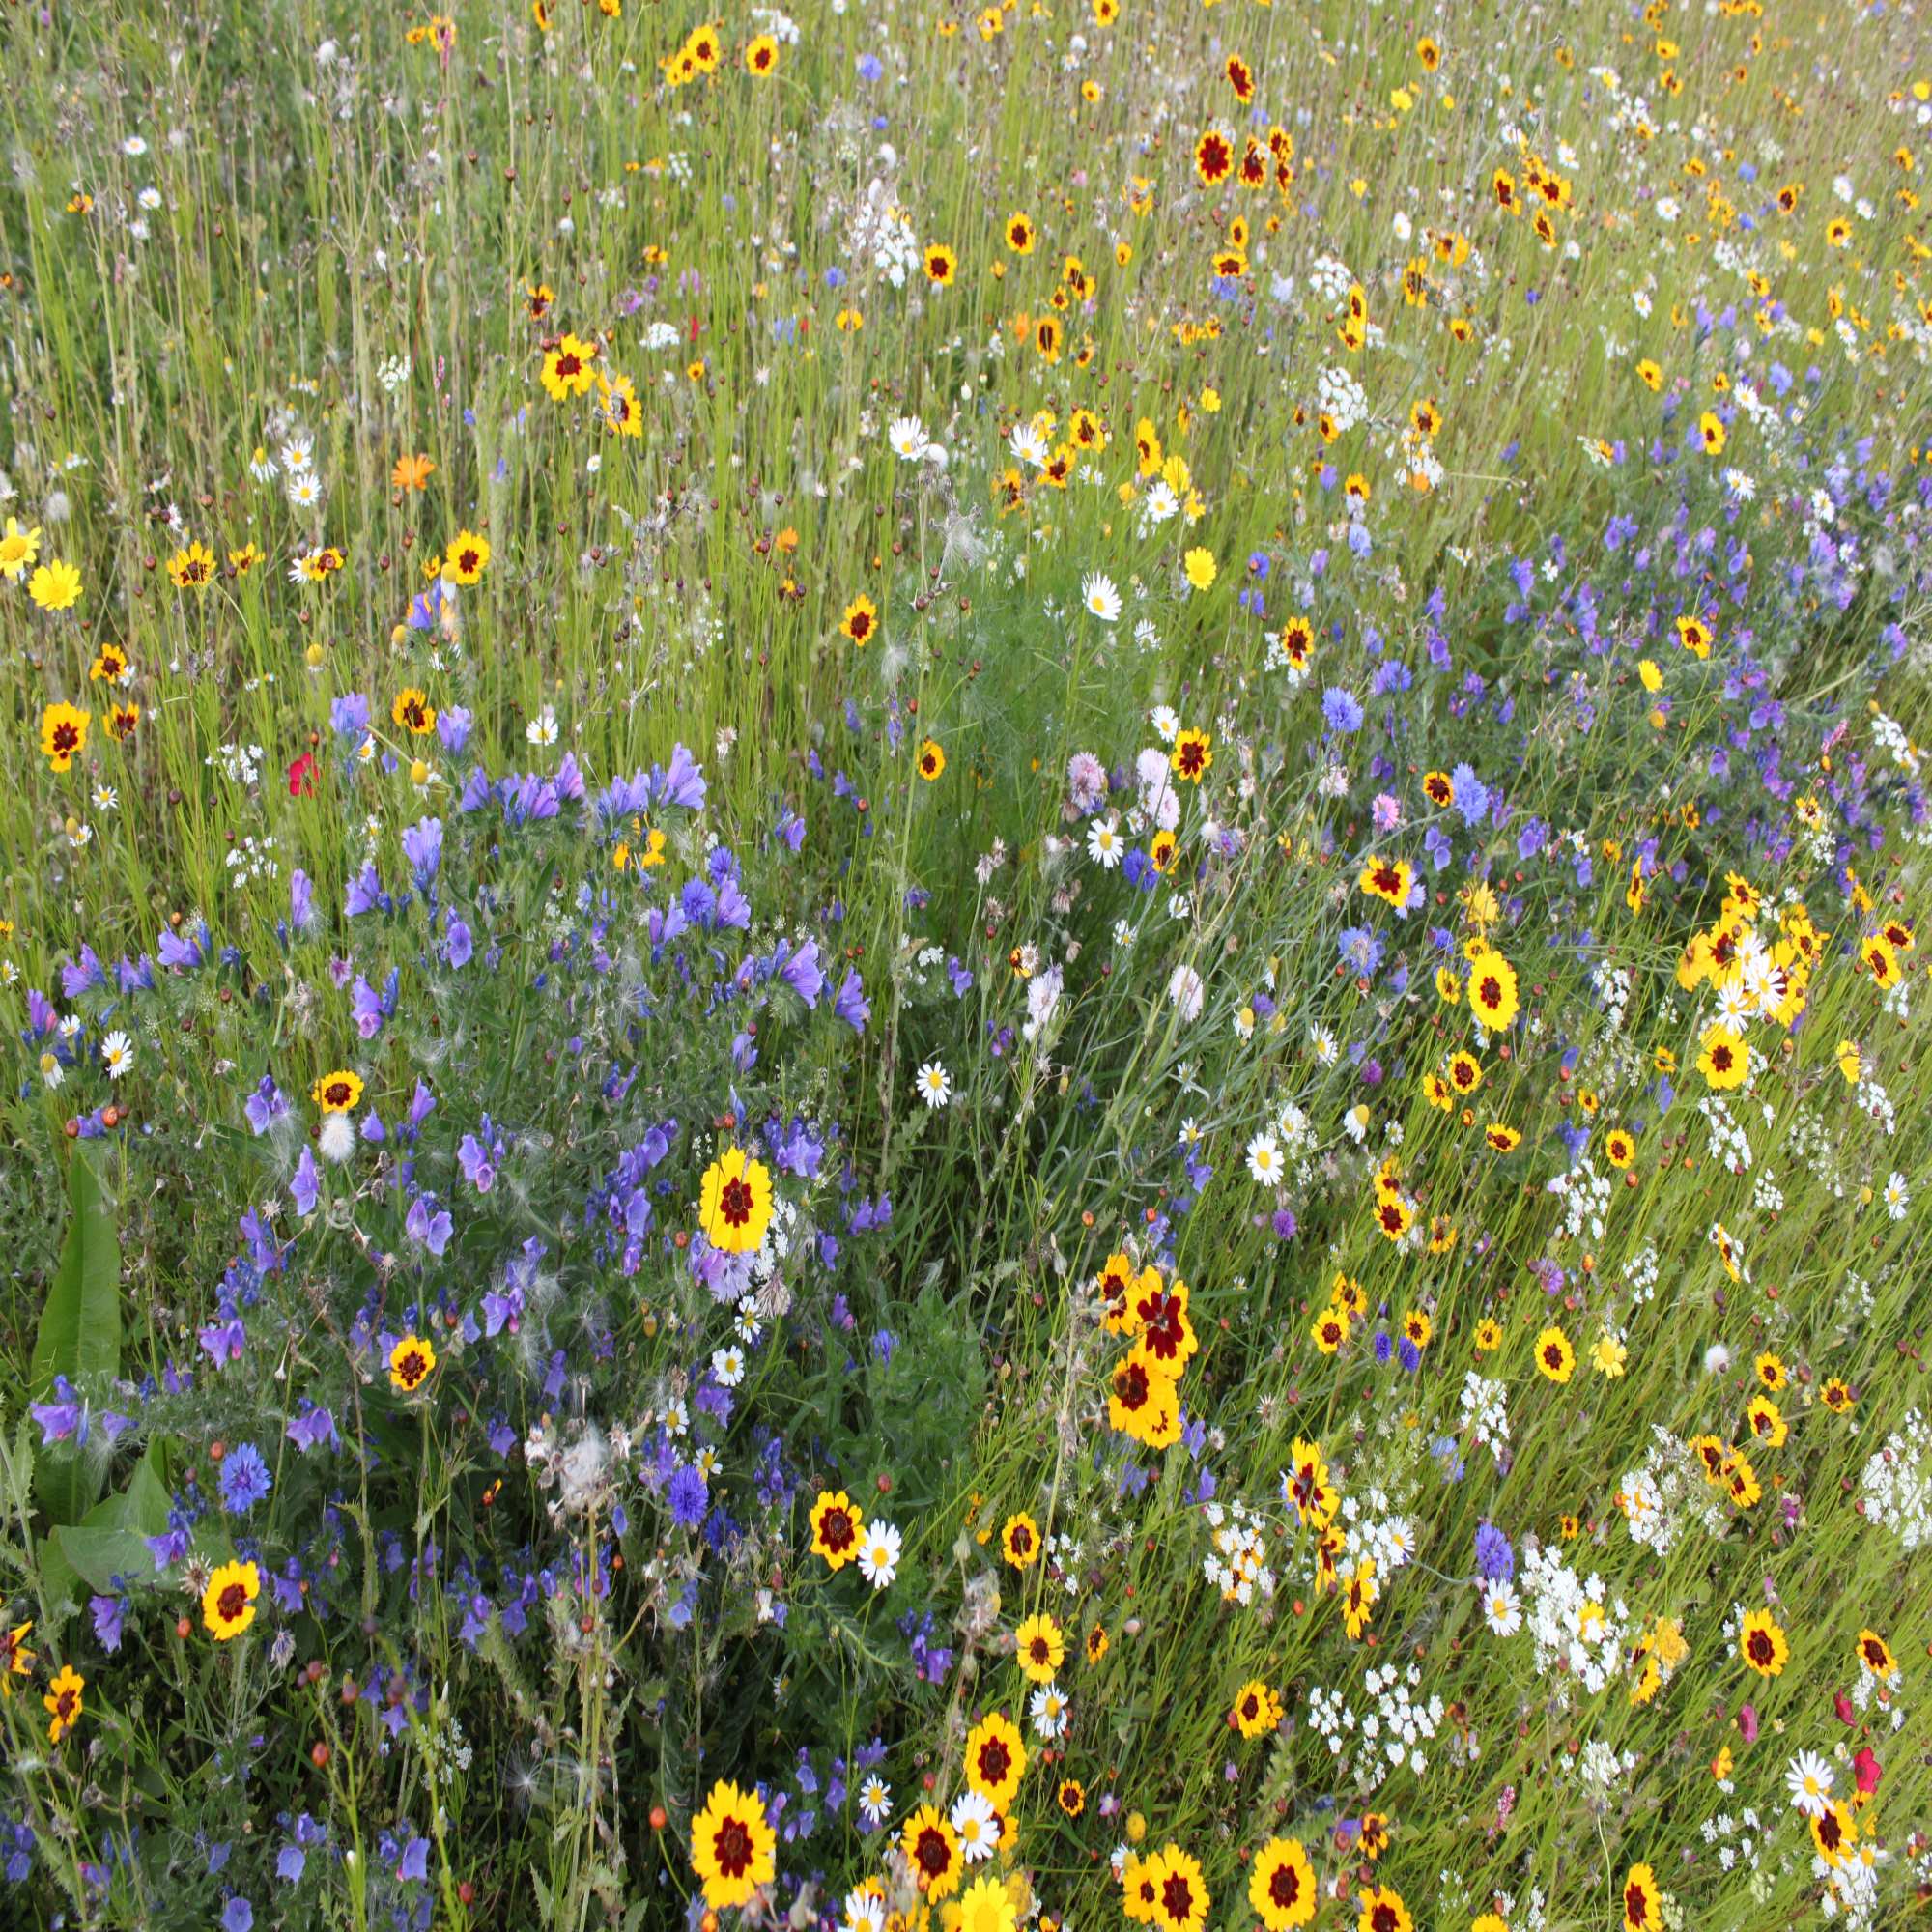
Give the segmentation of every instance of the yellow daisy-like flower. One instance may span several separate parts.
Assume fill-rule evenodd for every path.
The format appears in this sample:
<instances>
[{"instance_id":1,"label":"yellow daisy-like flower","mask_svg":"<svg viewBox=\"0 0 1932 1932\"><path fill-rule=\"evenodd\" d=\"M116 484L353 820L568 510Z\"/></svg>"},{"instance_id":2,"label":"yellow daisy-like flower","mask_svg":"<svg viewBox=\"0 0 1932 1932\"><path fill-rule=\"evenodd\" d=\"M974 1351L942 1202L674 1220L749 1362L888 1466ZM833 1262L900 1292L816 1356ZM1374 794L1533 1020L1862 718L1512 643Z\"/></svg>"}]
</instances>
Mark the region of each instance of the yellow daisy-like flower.
<instances>
[{"instance_id":1,"label":"yellow daisy-like flower","mask_svg":"<svg viewBox=\"0 0 1932 1932\"><path fill-rule=\"evenodd\" d=\"M84 1707L85 1680L70 1665L66 1665L52 1681L48 1691L43 1698L43 1707L49 1714L48 1737L51 1743L58 1743L76 1725Z\"/></svg>"},{"instance_id":2,"label":"yellow daisy-like flower","mask_svg":"<svg viewBox=\"0 0 1932 1932\"><path fill-rule=\"evenodd\" d=\"M67 772L73 760L84 749L91 720L89 712L67 703L49 703L43 710L42 724L42 750L54 772Z\"/></svg>"},{"instance_id":3,"label":"yellow daisy-like flower","mask_svg":"<svg viewBox=\"0 0 1932 1932\"><path fill-rule=\"evenodd\" d=\"M541 376L543 385L554 400L560 401L586 393L595 381L594 359L596 352L593 346L567 332L546 357Z\"/></svg>"},{"instance_id":4,"label":"yellow daisy-like flower","mask_svg":"<svg viewBox=\"0 0 1932 1932\"><path fill-rule=\"evenodd\" d=\"M255 1601L260 1591L260 1574L253 1561L234 1561L216 1568L204 1593L202 1605L205 1626L218 1641L228 1641L244 1632L256 1617Z\"/></svg>"},{"instance_id":5,"label":"yellow daisy-like flower","mask_svg":"<svg viewBox=\"0 0 1932 1932\"><path fill-rule=\"evenodd\" d=\"M0 536L0 574L16 582L37 557L42 532L39 527L23 528L15 518L9 516L6 520L4 536Z\"/></svg>"},{"instance_id":6,"label":"yellow daisy-like flower","mask_svg":"<svg viewBox=\"0 0 1932 1932\"><path fill-rule=\"evenodd\" d=\"M1738 1648L1740 1656L1752 1670L1762 1676L1773 1677L1780 1674L1790 1654L1785 1633L1768 1610L1758 1609L1746 1614L1739 1632Z\"/></svg>"},{"instance_id":7,"label":"yellow daisy-like flower","mask_svg":"<svg viewBox=\"0 0 1932 1932\"><path fill-rule=\"evenodd\" d=\"M1260 1916L1266 1932L1291 1932L1313 1919L1319 1897L1318 1883L1311 1863L1299 1839L1272 1837L1256 1856L1250 1873L1247 1898L1251 1909Z\"/></svg>"},{"instance_id":8,"label":"yellow daisy-like flower","mask_svg":"<svg viewBox=\"0 0 1932 1932\"><path fill-rule=\"evenodd\" d=\"M1065 1642L1063 1634L1051 1616L1038 1612L1022 1623L1015 1634L1015 1655L1022 1672L1032 1683L1051 1682L1065 1659Z\"/></svg>"},{"instance_id":9,"label":"yellow daisy-like flower","mask_svg":"<svg viewBox=\"0 0 1932 1932\"><path fill-rule=\"evenodd\" d=\"M82 584L78 569L57 557L34 570L28 583L29 595L36 606L44 611L56 612L70 609L81 596Z\"/></svg>"},{"instance_id":10,"label":"yellow daisy-like flower","mask_svg":"<svg viewBox=\"0 0 1932 1932\"><path fill-rule=\"evenodd\" d=\"M846 1492L820 1492L810 1516L812 1533L811 1549L825 1560L830 1570L836 1572L854 1560L858 1553L861 1531L861 1519Z\"/></svg>"},{"instance_id":11,"label":"yellow daisy-like flower","mask_svg":"<svg viewBox=\"0 0 1932 1932\"><path fill-rule=\"evenodd\" d=\"M404 1336L396 1343L389 1355L389 1375L392 1385L401 1392L411 1395L420 1388L437 1366L436 1352L428 1341L411 1334Z\"/></svg>"},{"instance_id":12,"label":"yellow daisy-like flower","mask_svg":"<svg viewBox=\"0 0 1932 1932\"><path fill-rule=\"evenodd\" d=\"M709 1244L726 1254L740 1254L756 1250L764 1238L773 1212L773 1191L769 1169L733 1145L710 1164L703 1178L699 1212L700 1225Z\"/></svg>"},{"instance_id":13,"label":"yellow daisy-like flower","mask_svg":"<svg viewBox=\"0 0 1932 1932\"><path fill-rule=\"evenodd\" d=\"M1575 1350L1561 1329L1552 1325L1542 1332L1537 1341L1535 1359L1538 1372L1547 1378L1560 1385L1570 1380L1576 1365Z\"/></svg>"},{"instance_id":14,"label":"yellow daisy-like flower","mask_svg":"<svg viewBox=\"0 0 1932 1932\"><path fill-rule=\"evenodd\" d=\"M324 1114L352 1112L359 1104L364 1085L358 1075L348 1069L337 1069L318 1077L311 1088L311 1100Z\"/></svg>"},{"instance_id":15,"label":"yellow daisy-like flower","mask_svg":"<svg viewBox=\"0 0 1932 1932\"><path fill-rule=\"evenodd\" d=\"M177 551L169 560L167 567L169 578L178 589L205 590L214 575L217 560L208 547L197 540Z\"/></svg>"},{"instance_id":16,"label":"yellow daisy-like flower","mask_svg":"<svg viewBox=\"0 0 1932 1932\"><path fill-rule=\"evenodd\" d=\"M965 1762L968 1783L999 1811L1006 1811L1017 1791L1028 1758L1019 1729L1001 1712L992 1712L970 1731L966 1742Z\"/></svg>"},{"instance_id":17,"label":"yellow daisy-like flower","mask_svg":"<svg viewBox=\"0 0 1932 1932\"><path fill-rule=\"evenodd\" d=\"M715 1910L745 1904L758 1888L774 1881L776 1837L759 1798L724 1779L713 1786L704 1807L692 1822L692 1863L703 1886L705 1902Z\"/></svg>"},{"instance_id":18,"label":"yellow daisy-like flower","mask_svg":"<svg viewBox=\"0 0 1932 1932\"><path fill-rule=\"evenodd\" d=\"M490 561L492 553L488 539L464 527L450 542L444 554L442 575L449 581L463 586L475 585Z\"/></svg>"}]
</instances>

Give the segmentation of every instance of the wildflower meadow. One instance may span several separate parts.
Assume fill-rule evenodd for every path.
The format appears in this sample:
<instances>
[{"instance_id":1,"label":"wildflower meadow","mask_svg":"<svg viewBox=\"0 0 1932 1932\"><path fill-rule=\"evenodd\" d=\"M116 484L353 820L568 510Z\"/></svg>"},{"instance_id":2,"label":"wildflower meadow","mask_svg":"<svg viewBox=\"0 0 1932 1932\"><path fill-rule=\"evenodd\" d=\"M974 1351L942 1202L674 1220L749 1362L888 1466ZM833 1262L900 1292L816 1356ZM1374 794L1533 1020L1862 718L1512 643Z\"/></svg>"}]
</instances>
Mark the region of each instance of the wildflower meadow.
<instances>
[{"instance_id":1,"label":"wildflower meadow","mask_svg":"<svg viewBox=\"0 0 1932 1932\"><path fill-rule=\"evenodd\" d=\"M697 15L678 0L457 0L452 9L16 0L0 26L9 159L0 212L0 1925L148 1932L1747 1932L1932 1925L1932 26L1918 0L850 0Z\"/></svg>"}]
</instances>

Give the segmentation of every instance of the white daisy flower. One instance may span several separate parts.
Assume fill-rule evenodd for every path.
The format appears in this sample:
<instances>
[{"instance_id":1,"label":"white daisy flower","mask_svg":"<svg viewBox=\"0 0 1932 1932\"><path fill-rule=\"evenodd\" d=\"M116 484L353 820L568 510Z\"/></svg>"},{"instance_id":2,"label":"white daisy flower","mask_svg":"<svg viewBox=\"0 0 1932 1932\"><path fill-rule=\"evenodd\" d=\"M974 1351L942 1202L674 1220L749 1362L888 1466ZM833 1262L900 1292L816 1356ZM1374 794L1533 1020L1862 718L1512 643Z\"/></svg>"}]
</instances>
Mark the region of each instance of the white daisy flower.
<instances>
[{"instance_id":1,"label":"white daisy flower","mask_svg":"<svg viewBox=\"0 0 1932 1932\"><path fill-rule=\"evenodd\" d=\"M1083 582L1082 595L1084 604L1089 612L1103 622L1112 623L1117 620L1122 608L1121 595L1111 579L1099 572L1089 573Z\"/></svg>"},{"instance_id":2,"label":"white daisy flower","mask_svg":"<svg viewBox=\"0 0 1932 1932\"><path fill-rule=\"evenodd\" d=\"M916 1077L916 1092L930 1110L942 1109L948 1105L951 1095L950 1075L941 1063L927 1062L919 1068Z\"/></svg>"},{"instance_id":3,"label":"white daisy flower","mask_svg":"<svg viewBox=\"0 0 1932 1932\"><path fill-rule=\"evenodd\" d=\"M1035 1690L1029 1704L1030 1717L1036 1733L1043 1739L1057 1739L1065 1732L1070 1712L1070 1702L1055 1683L1049 1683Z\"/></svg>"},{"instance_id":4,"label":"white daisy flower","mask_svg":"<svg viewBox=\"0 0 1932 1932\"><path fill-rule=\"evenodd\" d=\"M1813 1750L1802 1750L1792 1759L1787 1771L1787 1787L1793 1806L1805 1815L1813 1817L1823 1816L1828 1807L1834 1782L1834 1775L1829 1762Z\"/></svg>"},{"instance_id":5,"label":"white daisy flower","mask_svg":"<svg viewBox=\"0 0 1932 1932\"><path fill-rule=\"evenodd\" d=\"M950 1814L950 1822L958 1839L963 1860L967 1864L977 1863L990 1857L997 1848L1002 1829L991 1803L981 1793L968 1789L954 1802Z\"/></svg>"},{"instance_id":6,"label":"white daisy flower","mask_svg":"<svg viewBox=\"0 0 1932 1932\"><path fill-rule=\"evenodd\" d=\"M131 1040L126 1031L116 1030L107 1035L101 1042L100 1050L103 1063L110 1078L118 1080L131 1067L133 1061L133 1049Z\"/></svg>"},{"instance_id":7,"label":"white daisy flower","mask_svg":"<svg viewBox=\"0 0 1932 1932\"><path fill-rule=\"evenodd\" d=\"M908 416L895 419L890 426L888 433L889 444L903 461L918 461L924 457L930 445L926 431L919 418Z\"/></svg>"},{"instance_id":8,"label":"white daisy flower","mask_svg":"<svg viewBox=\"0 0 1932 1932\"><path fill-rule=\"evenodd\" d=\"M1110 872L1121 865L1128 844L1116 820L1111 816L1106 819L1096 819L1091 822L1087 838L1087 848L1089 859Z\"/></svg>"},{"instance_id":9,"label":"white daisy flower","mask_svg":"<svg viewBox=\"0 0 1932 1932\"><path fill-rule=\"evenodd\" d=\"M858 1561L861 1573L876 1591L883 1591L893 1583L901 1550L902 1537L896 1526L876 1520L867 1523L858 1553Z\"/></svg>"},{"instance_id":10,"label":"white daisy flower","mask_svg":"<svg viewBox=\"0 0 1932 1932\"><path fill-rule=\"evenodd\" d=\"M1520 1602L1512 1584L1506 1580L1495 1580L1487 1585L1484 1594L1484 1616L1491 1630L1499 1636L1509 1637L1520 1627L1522 1619Z\"/></svg>"}]
</instances>

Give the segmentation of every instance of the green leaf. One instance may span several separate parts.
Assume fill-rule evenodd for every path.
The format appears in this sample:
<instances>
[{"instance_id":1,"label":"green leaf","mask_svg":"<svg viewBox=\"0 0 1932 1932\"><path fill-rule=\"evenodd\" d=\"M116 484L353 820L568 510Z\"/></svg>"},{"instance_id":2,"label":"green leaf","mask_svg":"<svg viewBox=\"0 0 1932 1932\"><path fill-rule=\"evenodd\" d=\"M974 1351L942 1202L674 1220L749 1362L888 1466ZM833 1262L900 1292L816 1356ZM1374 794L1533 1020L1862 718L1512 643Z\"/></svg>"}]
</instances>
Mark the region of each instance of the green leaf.
<instances>
[{"instance_id":1,"label":"green leaf","mask_svg":"<svg viewBox=\"0 0 1932 1932\"><path fill-rule=\"evenodd\" d=\"M56 1527L52 1541L71 1569L97 1592L110 1591L115 1575L136 1579L153 1574L153 1560L145 1540L165 1530L170 1497L156 1464L156 1451L152 1446L136 1468L127 1491L106 1498L88 1511L82 1522Z\"/></svg>"},{"instance_id":2,"label":"green leaf","mask_svg":"<svg viewBox=\"0 0 1932 1932\"><path fill-rule=\"evenodd\" d=\"M78 1573L52 1537L42 1539L38 1547L40 1590L50 1622L59 1606L72 1604L77 1596Z\"/></svg>"},{"instance_id":3,"label":"green leaf","mask_svg":"<svg viewBox=\"0 0 1932 1932\"><path fill-rule=\"evenodd\" d=\"M57 1375L116 1375L120 1364L120 1256L117 1233L97 1174L88 1155L76 1149L69 1169L71 1217L59 1264L43 1314L31 1364L30 1386L37 1397L44 1394Z\"/></svg>"},{"instance_id":4,"label":"green leaf","mask_svg":"<svg viewBox=\"0 0 1932 1932\"><path fill-rule=\"evenodd\" d=\"M76 1147L68 1168L71 1217L60 1259L43 1312L30 1368L30 1390L36 1398L45 1397L57 1377L113 1377L119 1371L121 1335L120 1255L117 1233L98 1176L87 1153ZM39 1498L52 1522L76 1524L99 1496L105 1467L94 1459L72 1453L41 1459L37 1473Z\"/></svg>"}]
</instances>

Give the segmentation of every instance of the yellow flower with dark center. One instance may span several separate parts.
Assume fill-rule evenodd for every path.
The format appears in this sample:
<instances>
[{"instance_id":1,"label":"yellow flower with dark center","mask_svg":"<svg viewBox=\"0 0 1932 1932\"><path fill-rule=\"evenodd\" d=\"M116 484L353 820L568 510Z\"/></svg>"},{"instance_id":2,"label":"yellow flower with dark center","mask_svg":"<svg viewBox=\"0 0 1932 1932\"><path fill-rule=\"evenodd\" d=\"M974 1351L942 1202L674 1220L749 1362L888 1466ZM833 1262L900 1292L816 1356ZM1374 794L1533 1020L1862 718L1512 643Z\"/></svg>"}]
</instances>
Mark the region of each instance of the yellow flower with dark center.
<instances>
[{"instance_id":1,"label":"yellow flower with dark center","mask_svg":"<svg viewBox=\"0 0 1932 1932\"><path fill-rule=\"evenodd\" d=\"M1243 1738L1251 1740L1267 1734L1277 1728L1282 1719L1284 1709L1281 1699L1263 1679L1253 1679L1242 1685L1236 1694L1231 1718Z\"/></svg>"},{"instance_id":2,"label":"yellow flower with dark center","mask_svg":"<svg viewBox=\"0 0 1932 1932\"><path fill-rule=\"evenodd\" d=\"M217 562L213 553L198 540L177 551L168 562L167 569L170 580L178 589L205 590L214 575Z\"/></svg>"},{"instance_id":3,"label":"yellow flower with dark center","mask_svg":"<svg viewBox=\"0 0 1932 1932\"><path fill-rule=\"evenodd\" d=\"M256 1617L255 1601L260 1591L260 1574L253 1561L232 1561L215 1569L203 1594L204 1624L218 1641L228 1641L244 1632Z\"/></svg>"},{"instance_id":4,"label":"yellow flower with dark center","mask_svg":"<svg viewBox=\"0 0 1932 1932\"><path fill-rule=\"evenodd\" d=\"M1406 861L1389 861L1378 855L1371 855L1365 863L1357 880L1358 889L1368 895L1379 898L1398 910L1405 909L1414 886L1413 869Z\"/></svg>"},{"instance_id":5,"label":"yellow flower with dark center","mask_svg":"<svg viewBox=\"0 0 1932 1932\"><path fill-rule=\"evenodd\" d=\"M963 1860L956 1834L946 1817L929 1804L920 1806L906 1821L899 1835L901 1848L919 1889L928 1901L943 1901L958 1889L963 1868Z\"/></svg>"},{"instance_id":6,"label":"yellow flower with dark center","mask_svg":"<svg viewBox=\"0 0 1932 1932\"><path fill-rule=\"evenodd\" d=\"M1512 1024L1520 1009L1519 982L1515 970L1499 952L1485 948L1469 958L1466 979L1470 1006L1484 1027L1492 1031L1501 1030Z\"/></svg>"},{"instance_id":7,"label":"yellow flower with dark center","mask_svg":"<svg viewBox=\"0 0 1932 1932\"><path fill-rule=\"evenodd\" d=\"M1015 1634L1015 1654L1022 1672L1033 1683L1045 1683L1052 1680L1065 1659L1065 1641L1059 1627L1049 1615L1037 1613L1021 1624Z\"/></svg>"},{"instance_id":8,"label":"yellow flower with dark center","mask_svg":"<svg viewBox=\"0 0 1932 1932\"><path fill-rule=\"evenodd\" d=\"M704 1806L692 1823L692 1864L702 1884L705 1902L715 1910L747 1904L758 1888L774 1881L776 1837L759 1798L729 1781L721 1780L713 1786Z\"/></svg>"},{"instance_id":9,"label":"yellow flower with dark center","mask_svg":"<svg viewBox=\"0 0 1932 1932\"><path fill-rule=\"evenodd\" d=\"M438 1364L434 1348L427 1340L411 1334L400 1338L391 1350L388 1365L391 1383L400 1392L412 1395L423 1385Z\"/></svg>"},{"instance_id":10,"label":"yellow flower with dark center","mask_svg":"<svg viewBox=\"0 0 1932 1932\"><path fill-rule=\"evenodd\" d=\"M860 1516L845 1492L821 1491L810 1514L812 1551L823 1558L834 1574L857 1558L862 1528Z\"/></svg>"},{"instance_id":11,"label":"yellow flower with dark center","mask_svg":"<svg viewBox=\"0 0 1932 1932\"><path fill-rule=\"evenodd\" d=\"M1629 1868L1622 1889L1621 1900L1625 1932L1658 1932L1662 1924L1661 1893L1651 1866L1647 1863L1636 1863Z\"/></svg>"},{"instance_id":12,"label":"yellow flower with dark center","mask_svg":"<svg viewBox=\"0 0 1932 1932\"><path fill-rule=\"evenodd\" d=\"M404 687L392 701L391 716L395 724L407 730L412 735L423 736L434 730L437 717L436 709L429 702L425 693L415 687Z\"/></svg>"},{"instance_id":13,"label":"yellow flower with dark center","mask_svg":"<svg viewBox=\"0 0 1932 1932\"><path fill-rule=\"evenodd\" d=\"M345 1069L340 1069L321 1075L312 1085L311 1100L324 1114L352 1112L359 1103L363 1091L363 1082L355 1072Z\"/></svg>"},{"instance_id":14,"label":"yellow flower with dark center","mask_svg":"<svg viewBox=\"0 0 1932 1932\"><path fill-rule=\"evenodd\" d=\"M1037 1561L1040 1552L1040 1539L1037 1525L1030 1515L1021 1511L1009 1518L1002 1530L1002 1551L1008 1563L1018 1570L1026 1570Z\"/></svg>"},{"instance_id":15,"label":"yellow flower with dark center","mask_svg":"<svg viewBox=\"0 0 1932 1932\"><path fill-rule=\"evenodd\" d=\"M444 554L443 574L447 580L464 586L476 584L491 558L491 547L487 538L464 527L450 542Z\"/></svg>"},{"instance_id":16,"label":"yellow flower with dark center","mask_svg":"<svg viewBox=\"0 0 1932 1932\"><path fill-rule=\"evenodd\" d=\"M1741 1626L1737 1642L1740 1656L1751 1670L1764 1677L1775 1677L1781 1673L1790 1654L1785 1633L1768 1610L1758 1609L1747 1613Z\"/></svg>"},{"instance_id":17,"label":"yellow flower with dark center","mask_svg":"<svg viewBox=\"0 0 1932 1932\"><path fill-rule=\"evenodd\" d=\"M1251 1867L1247 1894L1251 1910L1259 1916L1266 1932L1292 1932L1313 1919L1319 1897L1317 1878L1299 1839L1276 1837L1269 1839L1256 1855Z\"/></svg>"},{"instance_id":18,"label":"yellow flower with dark center","mask_svg":"<svg viewBox=\"0 0 1932 1932\"><path fill-rule=\"evenodd\" d=\"M1399 1892L1389 1887L1378 1887L1363 1892L1356 1932L1413 1932L1413 1920Z\"/></svg>"},{"instance_id":19,"label":"yellow flower with dark center","mask_svg":"<svg viewBox=\"0 0 1932 1932\"><path fill-rule=\"evenodd\" d=\"M699 1210L700 1227L711 1246L728 1255L753 1252L761 1245L772 1217L774 1198L770 1171L737 1146L729 1146L708 1168L702 1181Z\"/></svg>"},{"instance_id":20,"label":"yellow flower with dark center","mask_svg":"<svg viewBox=\"0 0 1932 1932\"><path fill-rule=\"evenodd\" d=\"M1552 1325L1541 1332L1536 1345L1535 1359L1537 1370L1547 1378L1560 1385L1569 1381L1575 1369L1576 1357L1574 1348L1561 1329Z\"/></svg>"},{"instance_id":21,"label":"yellow flower with dark center","mask_svg":"<svg viewBox=\"0 0 1932 1932\"><path fill-rule=\"evenodd\" d=\"M50 1742L58 1743L76 1725L84 1707L85 1681L71 1665L65 1665L52 1681L42 1702L50 1716L48 1734Z\"/></svg>"},{"instance_id":22,"label":"yellow flower with dark center","mask_svg":"<svg viewBox=\"0 0 1932 1932\"><path fill-rule=\"evenodd\" d=\"M870 641L877 629L877 608L867 596L860 595L846 608L839 625L840 632L854 644L862 647Z\"/></svg>"},{"instance_id":23,"label":"yellow flower with dark center","mask_svg":"<svg viewBox=\"0 0 1932 1932\"><path fill-rule=\"evenodd\" d=\"M1178 733L1170 758L1171 769L1182 781L1198 784L1212 761L1211 740L1208 734L1195 729L1184 729Z\"/></svg>"},{"instance_id":24,"label":"yellow flower with dark center","mask_svg":"<svg viewBox=\"0 0 1932 1932\"><path fill-rule=\"evenodd\" d=\"M1168 1844L1151 1861L1157 1868L1154 1889L1154 1907L1150 1922L1159 1932L1200 1932L1212 1901L1199 1861L1174 1844Z\"/></svg>"},{"instance_id":25,"label":"yellow flower with dark center","mask_svg":"<svg viewBox=\"0 0 1932 1932\"><path fill-rule=\"evenodd\" d=\"M1728 1091L1741 1085L1748 1073L1750 1063L1750 1050L1744 1037L1729 1027L1719 1023L1709 1028L1701 1039L1697 1066L1712 1091Z\"/></svg>"},{"instance_id":26,"label":"yellow flower with dark center","mask_svg":"<svg viewBox=\"0 0 1932 1932\"><path fill-rule=\"evenodd\" d=\"M71 768L73 760L84 749L91 721L91 713L67 703L49 703L43 712L41 740L43 753L48 758L52 771L62 774Z\"/></svg>"},{"instance_id":27,"label":"yellow flower with dark center","mask_svg":"<svg viewBox=\"0 0 1932 1932\"><path fill-rule=\"evenodd\" d=\"M541 379L546 389L554 400L561 401L587 393L594 381L595 346L566 332L546 356Z\"/></svg>"}]
</instances>

